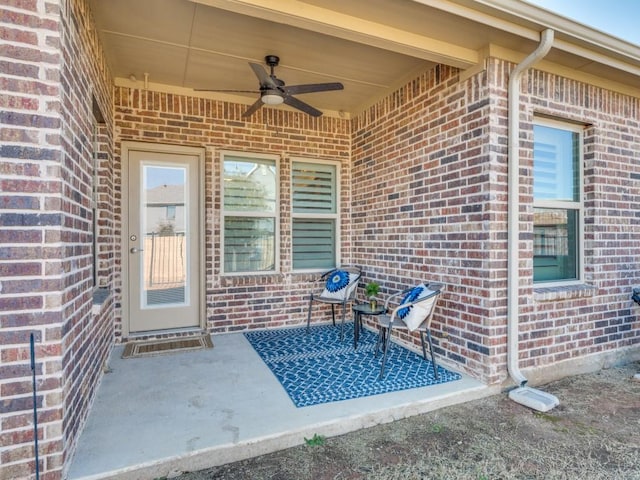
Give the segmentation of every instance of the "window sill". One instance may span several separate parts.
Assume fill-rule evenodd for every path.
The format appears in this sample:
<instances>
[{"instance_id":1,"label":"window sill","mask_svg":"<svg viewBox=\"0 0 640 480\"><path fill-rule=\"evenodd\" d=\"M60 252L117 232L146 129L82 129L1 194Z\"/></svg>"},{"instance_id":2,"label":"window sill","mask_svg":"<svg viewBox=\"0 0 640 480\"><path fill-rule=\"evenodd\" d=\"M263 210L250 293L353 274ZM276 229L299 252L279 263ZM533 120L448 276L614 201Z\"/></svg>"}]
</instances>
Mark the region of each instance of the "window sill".
<instances>
[{"instance_id":1,"label":"window sill","mask_svg":"<svg viewBox=\"0 0 640 480\"><path fill-rule=\"evenodd\" d=\"M592 297L596 292L596 287L585 284L573 284L571 285L538 287L534 287L534 300L540 302L564 300L578 298Z\"/></svg>"},{"instance_id":2,"label":"window sill","mask_svg":"<svg viewBox=\"0 0 640 480\"><path fill-rule=\"evenodd\" d=\"M93 292L93 302L92 311L93 315L98 315L100 312L104 303L105 303L108 297L110 292L108 288L95 288Z\"/></svg>"},{"instance_id":3,"label":"window sill","mask_svg":"<svg viewBox=\"0 0 640 480\"><path fill-rule=\"evenodd\" d=\"M281 272L275 271L265 271L261 272L229 272L221 273L220 278L231 279L257 278L263 277L267 278L276 276L281 274Z\"/></svg>"}]
</instances>

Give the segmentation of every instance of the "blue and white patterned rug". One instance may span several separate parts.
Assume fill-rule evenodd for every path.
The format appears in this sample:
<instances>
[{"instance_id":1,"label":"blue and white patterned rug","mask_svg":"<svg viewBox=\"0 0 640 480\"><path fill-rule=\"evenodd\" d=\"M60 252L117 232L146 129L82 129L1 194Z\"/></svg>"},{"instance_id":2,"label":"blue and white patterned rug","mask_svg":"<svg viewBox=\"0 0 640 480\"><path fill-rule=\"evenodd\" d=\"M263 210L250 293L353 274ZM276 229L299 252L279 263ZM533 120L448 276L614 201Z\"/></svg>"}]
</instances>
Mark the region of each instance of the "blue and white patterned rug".
<instances>
[{"instance_id":1,"label":"blue and white patterned rug","mask_svg":"<svg viewBox=\"0 0 640 480\"><path fill-rule=\"evenodd\" d=\"M296 406L301 407L444 383L460 379L459 374L438 367L439 379L435 379L431 363L415 353L391 342L389 349L384 379L378 380L382 355L374 356L377 335L364 329L360 333L360 340L356 351L353 347L353 323L346 323L344 341L340 342L340 327L331 325L313 326L307 335L306 327L247 332L245 336L282 385Z\"/></svg>"}]
</instances>

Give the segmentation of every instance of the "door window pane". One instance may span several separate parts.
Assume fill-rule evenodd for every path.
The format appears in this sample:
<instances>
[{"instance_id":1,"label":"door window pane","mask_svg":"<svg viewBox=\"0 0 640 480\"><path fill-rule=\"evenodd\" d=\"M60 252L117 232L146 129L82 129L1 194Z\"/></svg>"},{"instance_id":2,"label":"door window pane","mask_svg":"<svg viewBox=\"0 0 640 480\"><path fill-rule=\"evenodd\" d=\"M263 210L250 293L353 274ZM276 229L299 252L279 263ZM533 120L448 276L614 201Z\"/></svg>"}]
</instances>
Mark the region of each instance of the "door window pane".
<instances>
[{"instance_id":1,"label":"door window pane","mask_svg":"<svg viewBox=\"0 0 640 480\"><path fill-rule=\"evenodd\" d=\"M187 207L186 190L187 170L183 167L172 167L143 165L143 206L141 212L144 235L143 249L141 257L143 264L142 308L167 305L186 304L187 275L187 252L185 207Z\"/></svg>"}]
</instances>

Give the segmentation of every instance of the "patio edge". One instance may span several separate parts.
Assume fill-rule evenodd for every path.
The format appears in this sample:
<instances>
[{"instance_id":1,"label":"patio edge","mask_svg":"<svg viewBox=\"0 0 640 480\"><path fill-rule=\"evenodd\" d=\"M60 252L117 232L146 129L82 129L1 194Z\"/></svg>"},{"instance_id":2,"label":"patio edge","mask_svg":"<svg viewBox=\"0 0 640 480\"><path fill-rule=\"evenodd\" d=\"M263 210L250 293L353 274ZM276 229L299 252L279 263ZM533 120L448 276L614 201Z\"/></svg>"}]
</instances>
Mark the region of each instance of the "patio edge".
<instances>
[{"instance_id":1,"label":"patio edge","mask_svg":"<svg viewBox=\"0 0 640 480\"><path fill-rule=\"evenodd\" d=\"M362 429L426 413L443 408L491 396L501 392L500 387L481 385L460 391L446 393L420 401L412 401L388 408L317 423L297 429L232 444L210 447L192 452L107 472L74 478L73 480L101 480L105 479L124 480L152 480L165 477L169 478L183 473L205 469L260 456L304 444L304 437L312 437L316 432L330 438Z\"/></svg>"}]
</instances>

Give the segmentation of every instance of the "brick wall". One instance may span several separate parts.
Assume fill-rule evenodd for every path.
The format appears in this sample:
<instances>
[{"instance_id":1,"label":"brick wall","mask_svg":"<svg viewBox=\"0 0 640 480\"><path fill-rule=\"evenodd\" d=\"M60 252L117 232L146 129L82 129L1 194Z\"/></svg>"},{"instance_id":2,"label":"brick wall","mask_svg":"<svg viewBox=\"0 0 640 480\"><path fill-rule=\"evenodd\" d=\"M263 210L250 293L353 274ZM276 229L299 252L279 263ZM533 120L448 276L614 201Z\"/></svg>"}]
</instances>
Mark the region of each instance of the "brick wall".
<instances>
[{"instance_id":1,"label":"brick wall","mask_svg":"<svg viewBox=\"0 0 640 480\"><path fill-rule=\"evenodd\" d=\"M636 255L640 237L640 98L634 98L535 70L523 81L522 90L523 111L521 117L522 144L521 155L522 186L521 200L525 207L521 229L526 247L521 253L527 274L520 291L521 313L520 361L522 368L548 366L562 361L625 350L640 342L639 308L630 300L632 287L640 284L640 260ZM533 175L533 122L535 114L584 125L584 265L587 288L549 289L536 289L531 280L533 268ZM506 102L506 75L498 75L494 91L501 102ZM493 60L494 69L503 72L511 66L506 62Z\"/></svg>"},{"instance_id":2,"label":"brick wall","mask_svg":"<svg viewBox=\"0 0 640 480\"><path fill-rule=\"evenodd\" d=\"M96 172L94 186L94 207L96 214L96 259L97 263L96 280L96 285L101 288L112 288L117 274L114 261L118 247L115 236L116 226L121 221L114 213L114 202L116 189L114 173L113 156L113 143L111 130L112 120L108 123L97 123L96 128L96 135L95 150L96 162L95 166Z\"/></svg>"},{"instance_id":3,"label":"brick wall","mask_svg":"<svg viewBox=\"0 0 640 480\"><path fill-rule=\"evenodd\" d=\"M354 119L353 150L354 205L353 214L354 261L368 265L365 281L376 280L383 286L383 294L392 293L423 281L444 282L445 288L434 317L434 344L438 355L477 377L489 378L490 358L504 354L504 347L494 339L504 337L504 288L506 276L497 272L506 266L506 236L499 233L505 228L506 190L505 167L497 162L491 144L489 91L485 72L460 83L457 69L439 66L424 73ZM420 342L418 338L402 337L406 341Z\"/></svg>"},{"instance_id":4,"label":"brick wall","mask_svg":"<svg viewBox=\"0 0 640 480\"><path fill-rule=\"evenodd\" d=\"M424 279L445 283L445 292L434 317L436 353L451 363L488 383L498 383L506 379L507 195L507 79L513 64L490 58L485 71L460 83L456 70L441 66L427 72L353 119L353 185L353 230L354 262L367 265L367 279L378 280L386 291L398 290ZM525 76L521 125L526 139L522 145L522 239L523 276L520 292L520 364L523 369L549 366L558 361L623 350L640 342L636 308L630 300L631 287L640 283L640 267L633 246L639 244L640 143L639 100L534 70ZM586 286L564 289L535 289L533 284L532 125L534 113L590 125L585 131L585 256ZM402 339L416 344L417 337Z\"/></svg>"},{"instance_id":5,"label":"brick wall","mask_svg":"<svg viewBox=\"0 0 640 480\"><path fill-rule=\"evenodd\" d=\"M111 147L113 143L112 82L86 0L68 0L61 3L62 36L61 109L62 117L61 144L64 154L61 167L62 179L62 235L64 250L60 265L63 282L62 311L62 369L64 384L63 398L64 414L62 428L64 447L61 466L66 466L85 420L113 343L113 296L109 295L94 312L94 267L96 285L112 291L114 262L109 256L114 252L113 186L109 179L113 161ZM98 263L94 266L93 237L97 240ZM94 206L97 214L95 233L93 214Z\"/></svg>"},{"instance_id":6,"label":"brick wall","mask_svg":"<svg viewBox=\"0 0 640 480\"><path fill-rule=\"evenodd\" d=\"M59 82L61 58L56 46L60 43L58 6L54 3L24 1L0 7L3 40L0 46L0 62L3 74L0 80L1 124L0 237L3 262L0 266L2 293L0 300L0 423L0 478L24 478L34 471L33 436L29 334L35 333L38 385L37 406L40 414L39 437L43 471L53 464L52 470L60 469L62 445L61 425L63 412L61 398L63 383L60 367L62 352L61 309L63 282L59 273L59 260L63 255L60 234L62 220L59 208L62 188L59 174L62 157L59 140L61 118L59 105L61 93Z\"/></svg>"},{"instance_id":7,"label":"brick wall","mask_svg":"<svg viewBox=\"0 0 640 480\"><path fill-rule=\"evenodd\" d=\"M292 273L291 261L290 169L292 157L341 161L341 263L351 263L352 251L350 236L351 180L349 163L350 155L350 126L348 120L326 117L314 118L301 113L279 109L264 108L247 120L240 116L248 106L173 94L119 87L115 91L115 123L119 133L116 143L116 170L121 172L122 166L120 155L122 141L139 141L204 147L206 151L205 166L205 250L207 327L213 332L225 332L254 328L266 328L302 323L306 318L306 305L309 288L308 281L318 275ZM274 154L280 155L280 273L237 277L221 276L220 237L220 150ZM117 336L122 336L122 325L118 326Z\"/></svg>"},{"instance_id":8,"label":"brick wall","mask_svg":"<svg viewBox=\"0 0 640 480\"><path fill-rule=\"evenodd\" d=\"M92 213L91 209L92 169L92 106L94 97L107 118L111 117L108 75L95 38L84 29L92 25L82 1L23 0L0 6L0 63L3 75L0 81L0 137L2 142L0 159L0 248L2 252L0 312L0 478L27 478L35 472L33 437L29 335L34 332L36 347L38 429L41 479L61 479L66 458L77 438L78 429L86 416L111 339L112 299L108 299L98 315L92 315Z\"/></svg>"}]
</instances>

